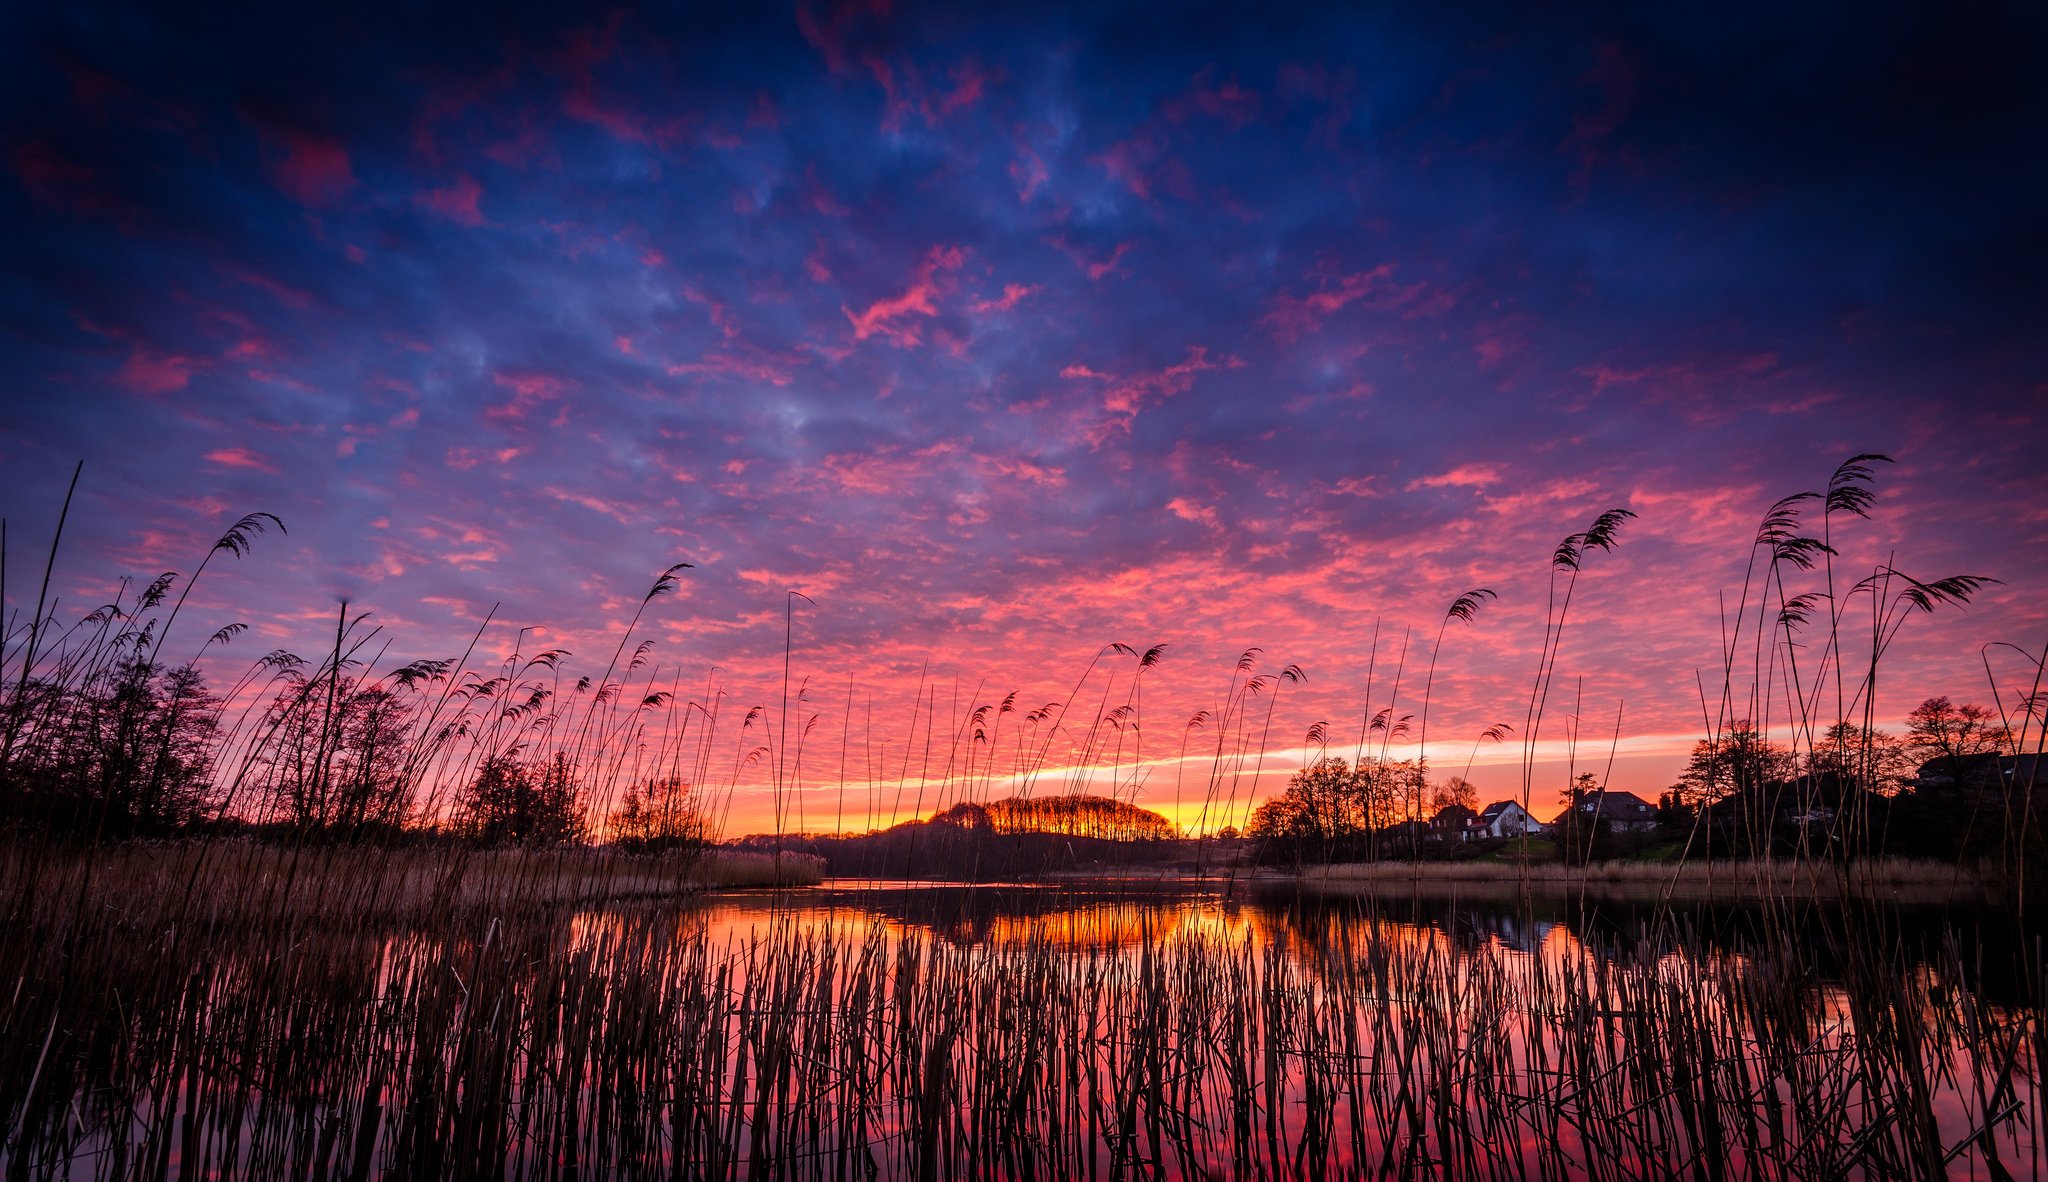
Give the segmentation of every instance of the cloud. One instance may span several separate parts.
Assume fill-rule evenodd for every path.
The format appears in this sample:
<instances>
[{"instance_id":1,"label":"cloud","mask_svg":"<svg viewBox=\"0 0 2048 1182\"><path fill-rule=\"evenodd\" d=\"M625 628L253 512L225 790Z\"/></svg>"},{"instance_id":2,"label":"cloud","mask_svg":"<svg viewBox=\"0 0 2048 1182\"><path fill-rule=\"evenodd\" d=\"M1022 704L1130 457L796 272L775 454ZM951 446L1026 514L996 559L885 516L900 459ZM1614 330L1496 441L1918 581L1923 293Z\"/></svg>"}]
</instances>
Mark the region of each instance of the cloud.
<instances>
[{"instance_id":1,"label":"cloud","mask_svg":"<svg viewBox=\"0 0 2048 1182\"><path fill-rule=\"evenodd\" d=\"M207 366L207 360L202 357L160 351L144 347L136 347L113 376L116 383L133 392L146 395L162 395L184 390L193 376Z\"/></svg>"},{"instance_id":2,"label":"cloud","mask_svg":"<svg viewBox=\"0 0 2048 1182\"><path fill-rule=\"evenodd\" d=\"M274 475L281 472L270 459L244 447L230 447L213 450L205 454L204 458L208 463L227 468L254 471Z\"/></svg>"},{"instance_id":3,"label":"cloud","mask_svg":"<svg viewBox=\"0 0 2048 1182\"><path fill-rule=\"evenodd\" d=\"M979 315L1012 310L1027 297L1038 291L1040 286L1014 283L1005 284L1001 295L995 298L975 300L970 306L971 310Z\"/></svg>"},{"instance_id":4,"label":"cloud","mask_svg":"<svg viewBox=\"0 0 2048 1182\"><path fill-rule=\"evenodd\" d=\"M1083 364L1071 363L1059 372L1063 378L1093 383L1099 387L1102 415L1090 416L1094 421L1087 431L1091 442L1098 444L1111 432L1129 430L1130 424L1147 405L1184 393L1192 389L1199 375L1216 370L1242 367L1245 363L1238 357L1226 355L1212 361L1207 346L1189 346L1184 360L1163 368L1118 374L1097 371Z\"/></svg>"},{"instance_id":5,"label":"cloud","mask_svg":"<svg viewBox=\"0 0 2048 1182\"><path fill-rule=\"evenodd\" d=\"M1167 502L1167 507L1175 516L1187 521L1194 522L1213 528L1220 528L1220 521L1216 508L1212 506L1198 504L1185 497L1176 497Z\"/></svg>"},{"instance_id":6,"label":"cloud","mask_svg":"<svg viewBox=\"0 0 2048 1182\"><path fill-rule=\"evenodd\" d=\"M318 209L336 207L349 197L357 185L349 152L338 139L294 129L284 129L271 132L272 149L269 169L272 180L282 191L304 205Z\"/></svg>"},{"instance_id":7,"label":"cloud","mask_svg":"<svg viewBox=\"0 0 2048 1182\"><path fill-rule=\"evenodd\" d=\"M876 300L857 313L849 308L841 308L853 327L855 339L863 341L877 335L902 348L914 347L922 342L922 329L916 320L938 316L938 300L942 293L941 276L961 268L967 252L955 246L934 248L917 269L910 286L900 295Z\"/></svg>"},{"instance_id":8,"label":"cloud","mask_svg":"<svg viewBox=\"0 0 2048 1182\"><path fill-rule=\"evenodd\" d=\"M1445 488L1480 488L1499 483L1502 477L1499 469L1494 465L1474 463L1461 465L1442 473L1416 479L1407 486L1409 490Z\"/></svg>"},{"instance_id":9,"label":"cloud","mask_svg":"<svg viewBox=\"0 0 2048 1182\"><path fill-rule=\"evenodd\" d=\"M445 186L415 194L414 201L423 208L461 225L472 227L482 226L485 220L479 208L482 189L477 180L464 173Z\"/></svg>"}]
</instances>

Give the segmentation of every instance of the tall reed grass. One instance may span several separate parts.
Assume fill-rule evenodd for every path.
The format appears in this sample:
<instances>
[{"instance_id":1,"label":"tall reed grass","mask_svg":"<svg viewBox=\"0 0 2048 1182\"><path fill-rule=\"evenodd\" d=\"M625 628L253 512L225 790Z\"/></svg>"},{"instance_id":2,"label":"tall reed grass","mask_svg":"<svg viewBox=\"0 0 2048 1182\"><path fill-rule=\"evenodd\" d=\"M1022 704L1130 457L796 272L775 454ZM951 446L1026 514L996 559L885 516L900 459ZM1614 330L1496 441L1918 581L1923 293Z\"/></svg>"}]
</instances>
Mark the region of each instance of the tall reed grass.
<instances>
[{"instance_id":1,"label":"tall reed grass","mask_svg":"<svg viewBox=\"0 0 2048 1182\"><path fill-rule=\"evenodd\" d=\"M2020 997L1994 1006L1972 985L1983 969L1959 943L1927 962L1904 956L1883 893L1939 886L1939 870L1888 863L1870 814L1882 659L1913 616L1966 604L1987 582L1973 575L1920 582L1887 564L1852 582L1835 571L1837 531L1867 513L1877 456L1860 456L1765 515L1716 674L1699 682L1710 752L1760 734L1813 761L1827 735L1848 734L1850 803L1779 858L1776 803L1749 784L1707 777L1680 862L1651 868L1513 866L1515 885L1649 889L1665 902L1699 882L1735 875L1764 905L1740 952L1707 951L1668 909L1630 946L1460 950L1398 926L1284 928L1267 940L1176 929L1109 946L1073 932L956 946L893 928L853 929L796 915L729 942L699 932L667 902L710 886L817 883L819 863L782 850L702 852L745 773L768 779L776 816L800 828L813 712L795 668L797 597L786 600L783 689L776 706L734 704L716 680L689 694L638 629L688 567L660 573L592 677L557 648L481 658L488 617L460 656L390 663L376 621L343 603L321 654L266 653L214 694L195 673L241 632L170 640L193 584L167 575L61 625L49 601L54 543L33 610L0 623L0 810L15 826L0 844L0 1117L7 1177L321 1176L1015 1177L1437 1175L1461 1178L2019 1177L2044 1171L2040 951L2018 967ZM1110 787L1127 806L1147 779L1144 679L1166 648L1103 645L1062 702L951 697L923 677L900 748L864 751L871 816ZM1367 830L1420 811L1439 647L1492 595L1463 595L1411 656L1407 629L1381 681L1377 631L1352 768ZM1174 790L1212 823L1244 814L1268 769L1279 699L1310 674L1252 647L1232 665L1217 701L1181 727ZM1613 559L1631 512L1612 509L1560 543L1523 728L1489 727L1482 738L1521 738L1523 803L1537 790L1535 747L1555 718L1571 611L1593 555ZM2021 919L2039 840L2031 782L2003 785L2007 822L1993 867ZM2043 750L2042 660L2024 693L1994 679L2007 755ZM1397 890L1477 872L1409 866L1310 870L1311 887ZM246 554L281 521L258 513L234 522L197 565ZM838 744L842 803L853 741L851 690ZM1804 939L1825 896L1826 960ZM1410 660L1424 673L1415 710L1401 696ZM1735 834L1758 860L1716 865ZM1576 771L1583 701L1566 721ZM1391 759L1416 720L1417 760ZM205 841L115 840L199 833Z\"/></svg>"},{"instance_id":2,"label":"tall reed grass","mask_svg":"<svg viewBox=\"0 0 2048 1182\"><path fill-rule=\"evenodd\" d=\"M1830 959L1766 933L1737 951L1711 951L1673 920L1657 921L1624 947L1551 940L1529 955L1495 943L1462 950L1426 928L1291 920L1270 941L1194 925L1105 945L1078 931L957 947L913 931L794 918L719 939L664 909L501 908L442 895L423 924L339 923L322 907L281 913L253 926L200 917L179 899L103 878L7 933L25 953L0 1024L0 1114L8 1123L8 1177L302 1176L971 1178L1444 1176L1632 1179L2022 1177L2044 1170L2039 1007L1986 1004L1965 987L1975 970L1952 945L1924 965L1884 956Z\"/></svg>"}]
</instances>

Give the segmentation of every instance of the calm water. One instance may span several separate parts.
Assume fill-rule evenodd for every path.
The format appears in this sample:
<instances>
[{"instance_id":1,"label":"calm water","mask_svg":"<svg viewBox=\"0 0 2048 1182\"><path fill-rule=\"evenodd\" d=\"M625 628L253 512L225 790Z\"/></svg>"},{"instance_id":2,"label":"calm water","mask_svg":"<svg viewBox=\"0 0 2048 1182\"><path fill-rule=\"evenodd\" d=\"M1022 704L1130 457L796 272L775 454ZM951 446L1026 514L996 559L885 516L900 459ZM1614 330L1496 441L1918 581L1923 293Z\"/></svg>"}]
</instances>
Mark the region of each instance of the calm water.
<instances>
[{"instance_id":1,"label":"calm water","mask_svg":"<svg viewBox=\"0 0 2048 1182\"><path fill-rule=\"evenodd\" d=\"M2048 1169L2039 1150L2041 1022L2030 1001L2038 944L1995 913L1958 909L1677 907L1537 900L1310 899L1198 881L988 884L832 881L814 889L632 904L449 932L326 933L280 949L199 950L155 1002L115 981L107 1008L63 1012L130 1032L121 1050L54 1065L37 1116L6 1153L9 1176L504 1177L1343 1177L2033 1177Z\"/></svg>"}]
</instances>

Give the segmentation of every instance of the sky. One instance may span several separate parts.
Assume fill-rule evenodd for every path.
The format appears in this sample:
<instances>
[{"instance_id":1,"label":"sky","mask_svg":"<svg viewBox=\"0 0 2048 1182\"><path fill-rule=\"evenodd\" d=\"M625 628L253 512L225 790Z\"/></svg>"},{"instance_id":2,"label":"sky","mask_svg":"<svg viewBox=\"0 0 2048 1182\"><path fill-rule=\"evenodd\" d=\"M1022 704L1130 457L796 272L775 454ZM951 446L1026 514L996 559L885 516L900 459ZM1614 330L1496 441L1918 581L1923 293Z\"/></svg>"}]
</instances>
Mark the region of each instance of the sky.
<instances>
[{"instance_id":1,"label":"sky","mask_svg":"<svg viewBox=\"0 0 2048 1182\"><path fill-rule=\"evenodd\" d=\"M978 703L1066 701L1077 725L1128 696L1138 663L1104 645L1168 646L1142 683L1142 752L1114 777L1136 801L1187 818L1186 721L1225 702L1239 655L1278 675L1246 804L1289 774L1383 706L1419 721L1426 677L1432 765L1470 769L1487 798L1517 794L1558 541L1614 507L1638 514L1579 574L1533 759L1539 816L1574 769L1651 796L1715 715L1727 630L1762 514L1859 453L1880 453L1871 518L1831 521L1842 589L1884 563L1923 580L1966 572L2000 579L1971 605L1909 620L1884 658L1876 716L1892 725L1928 694L1988 701L1985 644L2048 644L2048 404L2043 9L2023 6L1380 6L1369 11L1098 4L991 11L869 2L494 15L365 4L312 20L288 8L11 5L0 20L0 514L9 520L7 607L23 611L75 463L85 464L52 587L80 605L163 570L190 571L237 515L275 512L290 530L210 569L188 611L252 633L208 655L222 679L268 648L318 651L339 599L372 613L391 661L456 655L495 608L482 653L550 643L596 674L656 573L695 564L643 620L654 671L728 703L780 707L784 659L826 734L793 791L806 825L865 827L906 809L872 782L935 729L941 746ZM777 814L759 777L734 772L728 829L764 829ZM1445 632L1432 679L1425 672L1448 603L1479 586L1499 597ZM2031 667L1991 650L2007 692ZM1867 632L1870 600L1839 600ZM1505 720L1515 741L1475 741Z\"/></svg>"}]
</instances>

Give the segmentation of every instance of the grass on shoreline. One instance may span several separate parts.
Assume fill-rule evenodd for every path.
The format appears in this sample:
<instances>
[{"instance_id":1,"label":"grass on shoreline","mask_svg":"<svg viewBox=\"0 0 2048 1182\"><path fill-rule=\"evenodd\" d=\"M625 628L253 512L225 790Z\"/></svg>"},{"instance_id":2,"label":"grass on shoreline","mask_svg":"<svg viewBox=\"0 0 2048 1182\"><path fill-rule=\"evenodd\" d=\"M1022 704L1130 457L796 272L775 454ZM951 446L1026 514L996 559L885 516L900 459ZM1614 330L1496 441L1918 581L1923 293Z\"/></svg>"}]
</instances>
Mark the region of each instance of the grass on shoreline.
<instances>
[{"instance_id":1,"label":"grass on shoreline","mask_svg":"<svg viewBox=\"0 0 2048 1182\"><path fill-rule=\"evenodd\" d=\"M1996 874L1948 863L1899 858L1854 861L1846 868L1808 861L1772 860L1652 862L1619 860L1572 867L1557 862L1523 863L1507 860L1351 863L1305 868L1292 878L1304 890L1322 893L1361 893L1385 890L1450 891L1531 889L1549 892L1589 892L1641 898L1815 900L1848 896L1916 902L1991 900L1997 896Z\"/></svg>"},{"instance_id":2,"label":"grass on shoreline","mask_svg":"<svg viewBox=\"0 0 2048 1182\"><path fill-rule=\"evenodd\" d=\"M87 900L117 912L172 902L186 923L227 926L330 919L351 924L421 923L450 915L504 915L639 900L670 899L711 890L810 886L822 881L822 862L808 855L715 849L687 855L645 856L581 847L544 850L454 850L435 848L285 847L248 842L127 842L96 848L0 844L0 872L10 901L40 919Z\"/></svg>"}]
</instances>

